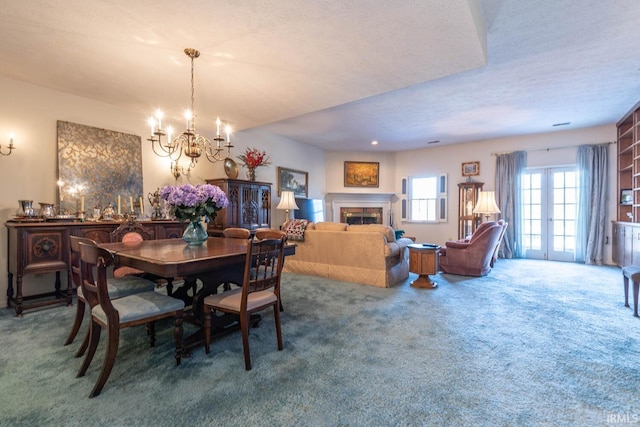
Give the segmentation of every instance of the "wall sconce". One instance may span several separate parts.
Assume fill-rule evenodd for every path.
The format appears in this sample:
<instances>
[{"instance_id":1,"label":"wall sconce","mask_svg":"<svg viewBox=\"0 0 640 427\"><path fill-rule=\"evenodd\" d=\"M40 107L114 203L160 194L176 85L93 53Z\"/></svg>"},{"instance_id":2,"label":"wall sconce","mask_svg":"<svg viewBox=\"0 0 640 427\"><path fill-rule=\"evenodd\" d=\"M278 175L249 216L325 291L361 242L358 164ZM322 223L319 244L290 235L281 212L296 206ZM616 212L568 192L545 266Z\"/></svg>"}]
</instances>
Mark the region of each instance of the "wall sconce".
<instances>
[{"instance_id":1,"label":"wall sconce","mask_svg":"<svg viewBox=\"0 0 640 427\"><path fill-rule=\"evenodd\" d=\"M289 212L291 209L295 210L299 209L297 205L295 200L295 196L293 191L281 191L281 198L279 203L275 209L282 210L286 210L286 219L283 225L289 221Z\"/></svg>"},{"instance_id":2,"label":"wall sconce","mask_svg":"<svg viewBox=\"0 0 640 427\"><path fill-rule=\"evenodd\" d=\"M2 151L2 147L0 144L0 154L4 156L6 156L10 155L13 149L15 148L14 143L15 134L13 133L12 132L9 136L9 139L8 152L4 152Z\"/></svg>"},{"instance_id":3,"label":"wall sconce","mask_svg":"<svg viewBox=\"0 0 640 427\"><path fill-rule=\"evenodd\" d=\"M490 215L493 214L501 213L501 212L496 203L495 198L495 191L480 191L479 194L478 201L473 211L474 214L485 214L486 220L488 221Z\"/></svg>"},{"instance_id":4,"label":"wall sconce","mask_svg":"<svg viewBox=\"0 0 640 427\"><path fill-rule=\"evenodd\" d=\"M171 164L170 169L171 167L171 172L175 179L177 180L181 175L190 176L190 174L191 166L185 169L185 168L179 165L177 161L172 161Z\"/></svg>"}]
</instances>

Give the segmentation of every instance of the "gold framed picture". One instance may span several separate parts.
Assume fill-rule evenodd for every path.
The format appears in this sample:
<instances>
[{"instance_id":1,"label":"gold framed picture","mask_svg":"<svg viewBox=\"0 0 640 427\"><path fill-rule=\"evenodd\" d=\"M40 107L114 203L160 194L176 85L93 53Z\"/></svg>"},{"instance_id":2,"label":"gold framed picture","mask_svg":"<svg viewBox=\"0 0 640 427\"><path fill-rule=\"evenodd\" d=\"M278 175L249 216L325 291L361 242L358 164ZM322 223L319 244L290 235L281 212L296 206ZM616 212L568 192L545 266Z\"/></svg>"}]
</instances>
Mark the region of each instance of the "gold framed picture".
<instances>
[{"instance_id":1,"label":"gold framed picture","mask_svg":"<svg viewBox=\"0 0 640 427\"><path fill-rule=\"evenodd\" d=\"M476 162L468 162L462 163L462 176L472 176L479 175L480 171L480 164L477 160Z\"/></svg>"},{"instance_id":2,"label":"gold framed picture","mask_svg":"<svg viewBox=\"0 0 640 427\"><path fill-rule=\"evenodd\" d=\"M344 187L379 187L379 162L364 162L344 161Z\"/></svg>"}]
</instances>

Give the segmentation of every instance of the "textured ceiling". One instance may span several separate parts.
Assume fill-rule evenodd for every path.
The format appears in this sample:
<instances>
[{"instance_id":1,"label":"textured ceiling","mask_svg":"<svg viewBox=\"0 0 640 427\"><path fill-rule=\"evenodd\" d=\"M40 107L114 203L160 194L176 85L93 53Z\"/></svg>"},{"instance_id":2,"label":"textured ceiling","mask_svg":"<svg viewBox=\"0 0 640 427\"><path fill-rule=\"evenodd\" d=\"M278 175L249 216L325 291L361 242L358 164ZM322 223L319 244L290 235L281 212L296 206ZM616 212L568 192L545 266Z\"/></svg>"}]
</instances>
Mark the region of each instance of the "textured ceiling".
<instances>
[{"instance_id":1,"label":"textured ceiling","mask_svg":"<svg viewBox=\"0 0 640 427\"><path fill-rule=\"evenodd\" d=\"M614 123L640 98L640 39L635 34L640 17L640 3L636 0L603 1L593 0L387 0L354 2L333 0L223 1L123 0L0 0L0 75L119 106L147 115L160 108L177 129L183 122L182 115L189 103L189 60L182 51L188 46L201 50L201 57L195 61L196 108L199 130L213 129L216 116L231 121L236 129L260 128L329 150L394 151L423 147L435 139L441 144ZM554 128L553 123L570 122L569 126ZM381 143L374 147L369 143L375 139Z\"/></svg>"}]
</instances>

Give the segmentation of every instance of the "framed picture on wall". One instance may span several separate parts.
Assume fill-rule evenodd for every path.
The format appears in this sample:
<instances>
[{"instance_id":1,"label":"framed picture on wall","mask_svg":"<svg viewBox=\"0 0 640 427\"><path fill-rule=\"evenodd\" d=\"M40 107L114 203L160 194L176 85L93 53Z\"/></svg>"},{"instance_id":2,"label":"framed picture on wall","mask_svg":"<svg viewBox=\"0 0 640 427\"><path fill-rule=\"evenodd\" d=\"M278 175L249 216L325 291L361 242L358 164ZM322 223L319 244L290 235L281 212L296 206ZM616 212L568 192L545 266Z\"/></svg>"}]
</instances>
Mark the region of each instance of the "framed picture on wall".
<instances>
[{"instance_id":1,"label":"framed picture on wall","mask_svg":"<svg viewBox=\"0 0 640 427\"><path fill-rule=\"evenodd\" d=\"M344 187L379 187L379 162L362 162L344 161Z\"/></svg>"},{"instance_id":2,"label":"framed picture on wall","mask_svg":"<svg viewBox=\"0 0 640 427\"><path fill-rule=\"evenodd\" d=\"M308 198L308 172L291 169L283 167L278 167L278 196L280 196L282 191L293 191L295 197L304 198Z\"/></svg>"},{"instance_id":3,"label":"framed picture on wall","mask_svg":"<svg viewBox=\"0 0 640 427\"><path fill-rule=\"evenodd\" d=\"M621 189L620 196L620 204L623 205L629 205L633 204L633 191L630 189Z\"/></svg>"},{"instance_id":4,"label":"framed picture on wall","mask_svg":"<svg viewBox=\"0 0 640 427\"><path fill-rule=\"evenodd\" d=\"M472 176L479 175L480 166L478 161L474 162L468 162L462 163L462 176Z\"/></svg>"}]
</instances>

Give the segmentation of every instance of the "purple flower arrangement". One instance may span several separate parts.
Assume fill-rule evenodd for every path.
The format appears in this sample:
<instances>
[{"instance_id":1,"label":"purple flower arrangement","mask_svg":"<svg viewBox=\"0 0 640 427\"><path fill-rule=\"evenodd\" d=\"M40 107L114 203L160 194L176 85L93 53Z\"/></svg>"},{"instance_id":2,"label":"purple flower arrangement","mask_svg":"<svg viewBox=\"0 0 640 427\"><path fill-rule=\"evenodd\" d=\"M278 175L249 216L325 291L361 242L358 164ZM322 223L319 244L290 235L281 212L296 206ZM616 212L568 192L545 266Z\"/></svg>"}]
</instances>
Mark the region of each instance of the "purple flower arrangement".
<instances>
[{"instance_id":1,"label":"purple flower arrangement","mask_svg":"<svg viewBox=\"0 0 640 427\"><path fill-rule=\"evenodd\" d=\"M161 199L165 200L171 207L171 213L180 221L199 222L202 216L206 217L207 221L212 220L216 217L216 213L221 209L227 207L228 203L227 195L217 186L209 184L205 184L193 185L188 184L180 186L166 186L161 189L159 194Z\"/></svg>"}]
</instances>

